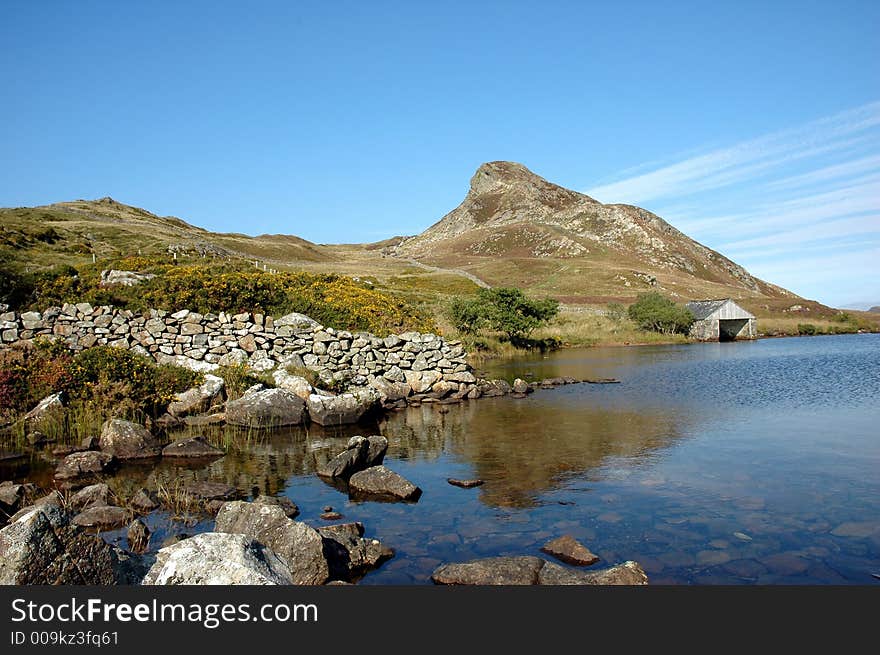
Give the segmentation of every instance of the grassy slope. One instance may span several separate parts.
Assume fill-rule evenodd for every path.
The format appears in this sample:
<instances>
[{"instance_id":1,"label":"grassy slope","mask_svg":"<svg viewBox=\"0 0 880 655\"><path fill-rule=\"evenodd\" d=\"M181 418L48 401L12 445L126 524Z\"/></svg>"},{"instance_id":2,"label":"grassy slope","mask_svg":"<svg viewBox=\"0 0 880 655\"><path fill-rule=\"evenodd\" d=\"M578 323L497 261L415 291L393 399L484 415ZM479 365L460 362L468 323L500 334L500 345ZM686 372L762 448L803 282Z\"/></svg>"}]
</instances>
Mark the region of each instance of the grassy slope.
<instances>
[{"instance_id":1,"label":"grassy slope","mask_svg":"<svg viewBox=\"0 0 880 655\"><path fill-rule=\"evenodd\" d=\"M77 201L33 208L0 209L0 253L37 268L60 264L90 264L93 251L100 259L138 254L168 256L169 244L210 250L235 258L252 259L280 270L339 273L371 281L378 289L389 291L431 311L443 327L443 307L452 297L471 295L479 288L471 280L451 272L429 271L388 254L384 247L396 243L396 239L377 244L319 245L292 236L266 235L254 238L239 234L217 234L198 228L172 217L163 217L107 199L96 201ZM659 290L682 301L693 298L732 297L759 317L759 331L770 333L796 333L798 323L810 322L821 328L833 327L836 310L795 297L774 298L687 275L679 271L656 271L657 285L653 287L633 273L644 270L644 263L596 248L588 257L549 259L521 256L494 257L440 252L424 261L445 268L461 268L494 285L518 286L535 295L557 297L569 307L554 324L535 336L555 336L570 344L637 343L668 339L642 333L625 323L618 325L597 313L609 302L630 303L640 291ZM864 312L848 312L867 325L880 326L880 315ZM799 312L788 311L794 303L805 308Z\"/></svg>"}]
</instances>

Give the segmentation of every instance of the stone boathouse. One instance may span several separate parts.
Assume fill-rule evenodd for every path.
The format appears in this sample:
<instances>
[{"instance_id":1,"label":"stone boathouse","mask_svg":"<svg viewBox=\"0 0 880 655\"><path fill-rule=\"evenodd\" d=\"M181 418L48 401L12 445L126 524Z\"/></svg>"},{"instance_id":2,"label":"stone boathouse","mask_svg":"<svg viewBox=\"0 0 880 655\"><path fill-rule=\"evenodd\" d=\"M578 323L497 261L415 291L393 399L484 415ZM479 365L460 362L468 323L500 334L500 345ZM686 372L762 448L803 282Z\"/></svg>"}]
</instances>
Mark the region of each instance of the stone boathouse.
<instances>
[{"instance_id":1,"label":"stone boathouse","mask_svg":"<svg viewBox=\"0 0 880 655\"><path fill-rule=\"evenodd\" d=\"M756 317L728 298L724 299L693 301L685 304L696 319L690 330L690 336L701 341L728 341L744 339L753 339L757 337Z\"/></svg>"}]
</instances>

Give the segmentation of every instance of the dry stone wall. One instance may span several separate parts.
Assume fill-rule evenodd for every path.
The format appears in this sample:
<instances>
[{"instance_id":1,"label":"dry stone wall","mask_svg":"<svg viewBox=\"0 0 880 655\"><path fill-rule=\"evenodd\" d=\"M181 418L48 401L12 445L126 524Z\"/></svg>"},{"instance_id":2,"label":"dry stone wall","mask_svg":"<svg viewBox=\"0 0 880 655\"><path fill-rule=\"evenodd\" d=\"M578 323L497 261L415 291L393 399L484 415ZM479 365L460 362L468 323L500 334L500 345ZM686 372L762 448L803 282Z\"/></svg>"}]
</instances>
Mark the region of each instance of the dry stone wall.
<instances>
[{"instance_id":1,"label":"dry stone wall","mask_svg":"<svg viewBox=\"0 0 880 655\"><path fill-rule=\"evenodd\" d=\"M0 313L0 347L41 337L63 339L74 351L102 345L129 349L151 357L158 363L171 363L207 373L223 365L245 364L257 371L271 370L279 366L304 366L318 373L324 382L341 381L357 386L366 385L387 389L407 385L415 394L436 391L438 386L446 392L464 392L477 381L466 361L466 353L460 342L447 342L438 335L411 332L383 337L323 327L305 315L291 314L277 319L260 313L218 314L201 314L184 309L173 313L156 310L138 313L109 306L94 307L85 302L50 308L42 312Z\"/></svg>"}]
</instances>

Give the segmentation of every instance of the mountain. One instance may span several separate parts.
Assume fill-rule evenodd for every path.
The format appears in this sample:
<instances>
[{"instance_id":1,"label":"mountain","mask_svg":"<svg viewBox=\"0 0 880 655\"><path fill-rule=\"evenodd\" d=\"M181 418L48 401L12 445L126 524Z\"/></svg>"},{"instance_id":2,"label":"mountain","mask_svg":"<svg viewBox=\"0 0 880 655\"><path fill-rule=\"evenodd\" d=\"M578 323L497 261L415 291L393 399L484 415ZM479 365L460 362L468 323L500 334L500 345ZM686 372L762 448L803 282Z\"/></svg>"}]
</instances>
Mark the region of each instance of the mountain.
<instances>
[{"instance_id":1,"label":"mountain","mask_svg":"<svg viewBox=\"0 0 880 655\"><path fill-rule=\"evenodd\" d=\"M759 279L728 258L688 237L658 216L642 208L623 204L603 204L590 197L551 183L518 163L499 161L482 164L470 180L470 189L461 204L419 235L408 238L388 249L392 254L434 265L464 269L494 285L509 283L574 302L633 296L641 290L656 289L681 298L727 297L769 299L788 302L799 297L789 291Z\"/></svg>"}]
</instances>

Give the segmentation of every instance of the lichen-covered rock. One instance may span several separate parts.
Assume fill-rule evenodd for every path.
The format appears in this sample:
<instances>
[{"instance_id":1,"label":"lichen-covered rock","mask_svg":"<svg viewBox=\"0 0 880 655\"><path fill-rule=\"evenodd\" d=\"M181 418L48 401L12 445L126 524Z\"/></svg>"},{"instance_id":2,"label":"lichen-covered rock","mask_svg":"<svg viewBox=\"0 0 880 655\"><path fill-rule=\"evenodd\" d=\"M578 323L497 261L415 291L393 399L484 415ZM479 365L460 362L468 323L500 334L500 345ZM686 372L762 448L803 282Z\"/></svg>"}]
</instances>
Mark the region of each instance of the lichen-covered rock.
<instances>
[{"instance_id":1,"label":"lichen-covered rock","mask_svg":"<svg viewBox=\"0 0 880 655\"><path fill-rule=\"evenodd\" d=\"M61 584L84 585L132 584L131 570L126 567L122 554L99 537L82 533L79 529L69 524L66 514L59 507L52 505L26 508L13 517L8 525L0 531L0 584L15 585L50 585Z\"/></svg>"},{"instance_id":2,"label":"lichen-covered rock","mask_svg":"<svg viewBox=\"0 0 880 655\"><path fill-rule=\"evenodd\" d=\"M308 410L310 420L323 426L343 425L356 423L368 412L375 407L379 400L379 394L372 387L336 396L324 396L312 393L308 398Z\"/></svg>"},{"instance_id":3,"label":"lichen-covered rock","mask_svg":"<svg viewBox=\"0 0 880 655\"><path fill-rule=\"evenodd\" d=\"M307 417L306 402L291 392L276 388L256 391L248 393L238 399L226 402L226 420L227 424L258 428L271 428L302 424Z\"/></svg>"},{"instance_id":4,"label":"lichen-covered rock","mask_svg":"<svg viewBox=\"0 0 880 655\"><path fill-rule=\"evenodd\" d=\"M30 431L40 432L44 432L61 423L64 419L65 409L62 399L62 393L54 393L44 398L30 411L24 417L24 424L26 429Z\"/></svg>"},{"instance_id":5,"label":"lichen-covered rock","mask_svg":"<svg viewBox=\"0 0 880 655\"><path fill-rule=\"evenodd\" d=\"M57 466L55 473L55 478L61 480L67 480L89 475L94 475L106 472L116 464L116 459L114 455L99 451L84 451L70 454Z\"/></svg>"},{"instance_id":6,"label":"lichen-covered rock","mask_svg":"<svg viewBox=\"0 0 880 655\"><path fill-rule=\"evenodd\" d=\"M160 504L156 493L147 489L141 488L133 495L128 505L138 512L143 513L149 513L159 508Z\"/></svg>"},{"instance_id":7,"label":"lichen-covered rock","mask_svg":"<svg viewBox=\"0 0 880 655\"><path fill-rule=\"evenodd\" d=\"M209 374L205 374L203 384L176 395L173 401L168 406L168 412L174 417L182 417L207 411L215 403L222 402L225 385L223 378Z\"/></svg>"},{"instance_id":8,"label":"lichen-covered rock","mask_svg":"<svg viewBox=\"0 0 880 655\"><path fill-rule=\"evenodd\" d=\"M317 472L320 477L348 480L353 474L364 469L381 464L387 451L388 443L385 437L376 435L368 437L355 436L350 439L347 445L346 450L340 453L327 463L319 467Z\"/></svg>"},{"instance_id":9,"label":"lichen-covered rock","mask_svg":"<svg viewBox=\"0 0 880 655\"><path fill-rule=\"evenodd\" d=\"M109 486L104 483L99 483L84 487L75 493L70 499L69 504L73 509L81 510L93 507L104 506L110 505L112 495Z\"/></svg>"},{"instance_id":10,"label":"lichen-covered rock","mask_svg":"<svg viewBox=\"0 0 880 655\"><path fill-rule=\"evenodd\" d=\"M190 458L194 459L205 458L215 458L224 456L225 452L221 449L214 446L207 442L206 438L202 436L197 436L173 442L162 449L162 453L163 457L177 458Z\"/></svg>"},{"instance_id":11,"label":"lichen-covered rock","mask_svg":"<svg viewBox=\"0 0 880 655\"><path fill-rule=\"evenodd\" d=\"M254 503L280 507L287 517L292 519L299 515L300 511L297 505L289 498L285 496L272 496L260 495L252 502Z\"/></svg>"},{"instance_id":12,"label":"lichen-covered rock","mask_svg":"<svg viewBox=\"0 0 880 655\"><path fill-rule=\"evenodd\" d=\"M589 566L599 561L599 557L594 554L585 546L577 541L570 535L564 535L545 543L540 550L545 553L553 556L566 563L577 566Z\"/></svg>"},{"instance_id":13,"label":"lichen-covered rock","mask_svg":"<svg viewBox=\"0 0 880 655\"><path fill-rule=\"evenodd\" d=\"M155 562L145 576L142 585L283 585L292 583L290 572L283 560L265 546L242 534L233 534L209 532L197 535L161 549L158 554Z\"/></svg>"},{"instance_id":14,"label":"lichen-covered rock","mask_svg":"<svg viewBox=\"0 0 880 655\"><path fill-rule=\"evenodd\" d=\"M570 569L534 556L520 556L516 557L492 557L460 563L441 564L432 574L432 579L436 584L449 585L644 585L648 583L647 575L636 562L629 561L602 571L588 572Z\"/></svg>"},{"instance_id":15,"label":"lichen-covered rock","mask_svg":"<svg viewBox=\"0 0 880 655\"><path fill-rule=\"evenodd\" d=\"M283 389L292 393L307 402L314 390L311 384L303 377L290 374L285 369L280 367L273 373L273 379L277 388Z\"/></svg>"},{"instance_id":16,"label":"lichen-covered rock","mask_svg":"<svg viewBox=\"0 0 880 655\"><path fill-rule=\"evenodd\" d=\"M161 446L159 440L148 430L141 425L120 419L112 419L104 423L99 440L99 445L102 452L111 454L120 460L146 458L158 456L161 452Z\"/></svg>"},{"instance_id":17,"label":"lichen-covered rock","mask_svg":"<svg viewBox=\"0 0 880 655\"><path fill-rule=\"evenodd\" d=\"M417 501L422 493L421 489L395 472L384 466L380 465L367 468L352 475L348 481L350 494L356 498L397 501Z\"/></svg>"},{"instance_id":18,"label":"lichen-covered rock","mask_svg":"<svg viewBox=\"0 0 880 655\"><path fill-rule=\"evenodd\" d=\"M351 581L380 565L395 555L393 549L386 547L377 539L364 538L364 526L359 522L355 522L317 528L324 540L324 554L329 564L331 580Z\"/></svg>"},{"instance_id":19,"label":"lichen-covered rock","mask_svg":"<svg viewBox=\"0 0 880 655\"><path fill-rule=\"evenodd\" d=\"M116 506L99 505L87 508L72 518L71 523L81 527L90 527L106 529L120 527L130 521L132 517L130 511Z\"/></svg>"},{"instance_id":20,"label":"lichen-covered rock","mask_svg":"<svg viewBox=\"0 0 880 655\"><path fill-rule=\"evenodd\" d=\"M225 503L217 514L215 528L217 532L232 533L244 535L267 546L287 564L293 584L310 585L317 585L325 583L329 576L328 565L323 552L323 541L321 536L316 530L305 524L291 520L280 507L261 503L250 503L237 501Z\"/></svg>"}]
</instances>

